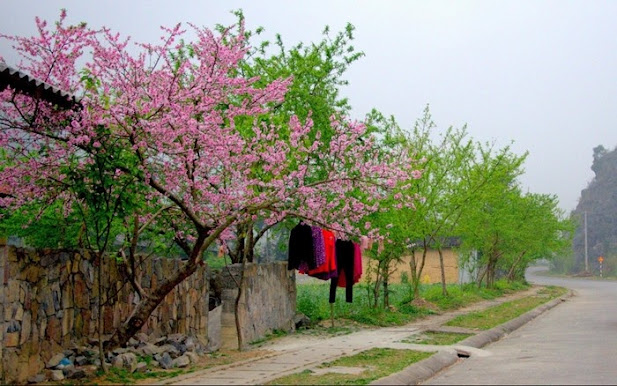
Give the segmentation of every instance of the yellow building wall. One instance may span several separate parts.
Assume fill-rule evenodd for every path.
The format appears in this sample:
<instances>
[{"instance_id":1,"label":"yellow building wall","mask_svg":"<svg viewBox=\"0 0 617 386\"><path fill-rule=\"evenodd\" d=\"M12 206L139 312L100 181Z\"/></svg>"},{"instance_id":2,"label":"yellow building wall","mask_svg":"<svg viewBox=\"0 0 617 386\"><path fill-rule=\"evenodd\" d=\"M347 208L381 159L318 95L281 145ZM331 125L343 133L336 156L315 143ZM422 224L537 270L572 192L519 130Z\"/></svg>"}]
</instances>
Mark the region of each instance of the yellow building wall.
<instances>
[{"instance_id":1,"label":"yellow building wall","mask_svg":"<svg viewBox=\"0 0 617 386\"><path fill-rule=\"evenodd\" d=\"M439 259L439 253L435 250L428 250L421 278L422 283L426 284L441 283L441 275ZM446 281L449 284L458 283L459 278L458 255L453 249L444 249L442 252L444 262ZM389 283L400 283L403 272L406 272L409 279L411 280L410 260L411 256L404 256L399 263L392 263L390 280ZM374 281L377 262L363 255L363 281L369 280ZM421 253L417 253L416 256L418 263L421 259Z\"/></svg>"}]
</instances>

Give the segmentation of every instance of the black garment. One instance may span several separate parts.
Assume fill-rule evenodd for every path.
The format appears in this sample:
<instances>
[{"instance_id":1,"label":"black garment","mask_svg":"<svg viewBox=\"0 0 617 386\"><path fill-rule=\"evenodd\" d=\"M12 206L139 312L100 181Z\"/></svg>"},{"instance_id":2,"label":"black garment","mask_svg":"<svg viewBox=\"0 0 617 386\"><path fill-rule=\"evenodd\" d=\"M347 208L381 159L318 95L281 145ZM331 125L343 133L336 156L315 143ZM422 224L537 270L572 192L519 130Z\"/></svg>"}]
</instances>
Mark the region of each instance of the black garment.
<instances>
[{"instance_id":1,"label":"black garment","mask_svg":"<svg viewBox=\"0 0 617 386\"><path fill-rule=\"evenodd\" d=\"M299 268L301 263L305 261L310 270L316 268L316 264L314 256L312 231L311 226L301 223L291 230L289 239L288 260L288 269L290 270Z\"/></svg>"},{"instance_id":2,"label":"black garment","mask_svg":"<svg viewBox=\"0 0 617 386\"><path fill-rule=\"evenodd\" d=\"M337 269L338 275L331 279L329 303L335 303L337 284L338 286L338 277L344 274L346 283L346 302L351 303L353 300L353 286L354 282L353 278L354 270L354 246L352 241L336 240L335 244Z\"/></svg>"}]
</instances>

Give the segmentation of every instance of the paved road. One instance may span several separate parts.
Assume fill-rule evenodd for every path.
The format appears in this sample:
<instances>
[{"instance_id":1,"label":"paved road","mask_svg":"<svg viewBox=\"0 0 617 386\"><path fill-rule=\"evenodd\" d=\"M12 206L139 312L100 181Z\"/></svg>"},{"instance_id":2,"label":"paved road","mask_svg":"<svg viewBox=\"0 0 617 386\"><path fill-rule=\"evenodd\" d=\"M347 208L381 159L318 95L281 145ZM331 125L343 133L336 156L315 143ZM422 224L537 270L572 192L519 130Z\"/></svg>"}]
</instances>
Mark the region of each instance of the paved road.
<instances>
[{"instance_id":1,"label":"paved road","mask_svg":"<svg viewBox=\"0 0 617 386\"><path fill-rule=\"evenodd\" d=\"M485 347L487 356L475 356L462 360L423 384L617 384L617 282L542 277L535 274L536 270L528 272L528 280L535 283L564 286L575 290L575 296L537 318L498 342Z\"/></svg>"}]
</instances>

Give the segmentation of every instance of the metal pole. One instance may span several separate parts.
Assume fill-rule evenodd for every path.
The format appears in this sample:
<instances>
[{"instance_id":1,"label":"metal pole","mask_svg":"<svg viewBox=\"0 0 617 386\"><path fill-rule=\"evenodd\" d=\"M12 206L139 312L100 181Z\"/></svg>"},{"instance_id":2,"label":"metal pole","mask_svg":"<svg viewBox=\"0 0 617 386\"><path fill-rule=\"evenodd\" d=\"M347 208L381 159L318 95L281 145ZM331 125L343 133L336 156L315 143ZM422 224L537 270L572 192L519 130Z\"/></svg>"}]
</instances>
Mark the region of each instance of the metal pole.
<instances>
[{"instance_id":1,"label":"metal pole","mask_svg":"<svg viewBox=\"0 0 617 386\"><path fill-rule=\"evenodd\" d=\"M588 253L588 247L587 226L587 211L585 211L584 214L584 235L585 263L585 272L589 272Z\"/></svg>"}]
</instances>

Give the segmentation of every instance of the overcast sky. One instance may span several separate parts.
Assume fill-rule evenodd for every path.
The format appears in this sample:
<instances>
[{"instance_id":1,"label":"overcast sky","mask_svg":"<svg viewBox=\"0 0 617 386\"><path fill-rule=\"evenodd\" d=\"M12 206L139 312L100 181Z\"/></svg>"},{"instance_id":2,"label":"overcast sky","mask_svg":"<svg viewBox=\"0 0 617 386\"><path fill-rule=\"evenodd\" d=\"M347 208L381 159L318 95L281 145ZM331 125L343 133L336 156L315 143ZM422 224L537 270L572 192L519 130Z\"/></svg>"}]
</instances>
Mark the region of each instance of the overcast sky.
<instances>
[{"instance_id":1,"label":"overcast sky","mask_svg":"<svg viewBox=\"0 0 617 386\"><path fill-rule=\"evenodd\" d=\"M319 40L324 26L328 24L333 32L340 31L348 21L356 27L355 47L367 55L352 66L346 76L351 84L341 91L350 98L355 118L362 118L373 106L388 115L392 114L403 127L411 127L428 103L439 129L467 124L470 135L479 141L495 141L502 147L513 141L515 153L530 152L521 181L524 188L532 192L557 194L562 208L568 212L576 206L581 191L594 176L591 170L592 148L600 144L612 150L617 144L617 1L434 1L324 1L228 0L196 1L27 1L1 0L0 5L0 33L32 36L35 32L34 17L38 16L51 22L57 19L61 8L67 8L69 23L84 21L94 27L105 26L139 41L155 41L160 35L159 26L188 22L211 27L218 23L227 25L236 21L229 11L242 8L249 29L265 26L268 38L279 32L288 45ZM0 41L0 54L12 65L10 44Z\"/></svg>"}]
</instances>

